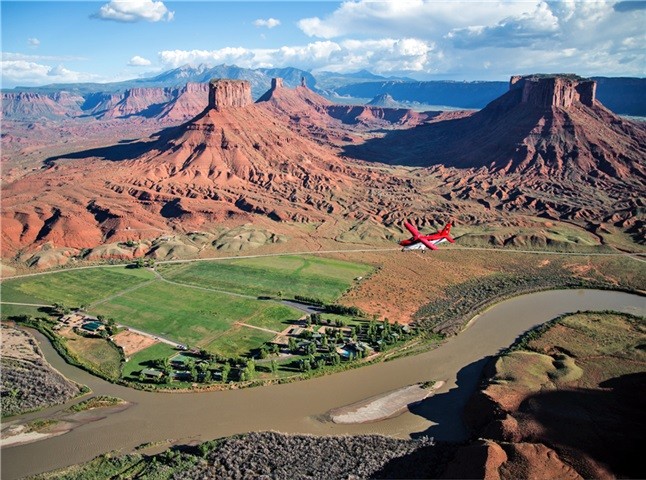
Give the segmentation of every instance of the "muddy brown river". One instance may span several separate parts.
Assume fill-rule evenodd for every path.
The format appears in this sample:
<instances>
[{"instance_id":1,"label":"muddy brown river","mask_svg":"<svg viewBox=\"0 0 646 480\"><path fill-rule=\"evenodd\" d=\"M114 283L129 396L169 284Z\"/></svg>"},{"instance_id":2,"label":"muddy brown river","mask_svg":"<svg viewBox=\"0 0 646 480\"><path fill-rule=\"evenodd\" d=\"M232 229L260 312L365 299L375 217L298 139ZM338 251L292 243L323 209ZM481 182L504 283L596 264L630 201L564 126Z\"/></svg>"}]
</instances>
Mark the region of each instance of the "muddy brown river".
<instances>
[{"instance_id":1,"label":"muddy brown river","mask_svg":"<svg viewBox=\"0 0 646 480\"><path fill-rule=\"evenodd\" d=\"M459 440L467 435L460 417L461 407L476 387L483 366L487 359L512 343L516 337L528 329L564 313L588 310L614 310L640 315L646 315L646 297L619 292L594 290L556 290L525 295L499 303L474 319L466 330L434 350L422 354L292 384L219 392L197 393L156 393L139 391L111 384L65 363L43 336L38 336L43 352L50 363L70 379L89 386L95 394L116 396L134 403L129 409L81 426L67 434L34 443L3 448L1 452L2 478L8 480L86 461L100 454L114 450L126 452L143 443L170 439L186 443L252 431L272 430L287 433L305 433L322 435L377 433L406 439L426 435L443 440ZM432 397L400 416L375 423L343 425L322 421L320 416L329 410L408 385L429 380L445 380L444 386ZM22 416L21 420L39 417L66 408L60 406Z\"/></svg>"}]
</instances>

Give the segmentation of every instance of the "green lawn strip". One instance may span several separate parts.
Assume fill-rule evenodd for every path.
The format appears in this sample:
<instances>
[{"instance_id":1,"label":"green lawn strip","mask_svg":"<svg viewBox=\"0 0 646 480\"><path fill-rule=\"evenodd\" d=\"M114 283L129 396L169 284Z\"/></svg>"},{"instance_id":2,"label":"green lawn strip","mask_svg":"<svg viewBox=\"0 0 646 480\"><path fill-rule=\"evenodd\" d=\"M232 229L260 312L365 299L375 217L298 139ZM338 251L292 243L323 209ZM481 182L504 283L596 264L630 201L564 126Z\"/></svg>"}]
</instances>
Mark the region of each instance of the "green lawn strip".
<instances>
[{"instance_id":1,"label":"green lawn strip","mask_svg":"<svg viewBox=\"0 0 646 480\"><path fill-rule=\"evenodd\" d=\"M101 338L87 338L79 336L75 336L66 340L65 344L68 349L78 360L91 368L100 372L111 379L116 379L120 377L121 360L121 356L117 348L106 340Z\"/></svg>"},{"instance_id":2,"label":"green lawn strip","mask_svg":"<svg viewBox=\"0 0 646 480\"><path fill-rule=\"evenodd\" d=\"M258 309L249 317L238 320L243 323L280 332L286 328L292 322L297 320L302 317L304 313L296 309L273 302L262 302L258 305Z\"/></svg>"},{"instance_id":3,"label":"green lawn strip","mask_svg":"<svg viewBox=\"0 0 646 480\"><path fill-rule=\"evenodd\" d=\"M209 350L227 357L234 357L247 354L251 350L259 348L262 344L271 340L274 336L274 334L267 332L242 326L238 326L230 330L213 341L206 347Z\"/></svg>"},{"instance_id":4,"label":"green lawn strip","mask_svg":"<svg viewBox=\"0 0 646 480\"><path fill-rule=\"evenodd\" d=\"M34 307L26 306L12 305L2 304L0 307L1 317L4 319L15 316L26 315L35 317L48 316L38 309L42 307Z\"/></svg>"},{"instance_id":5,"label":"green lawn strip","mask_svg":"<svg viewBox=\"0 0 646 480\"><path fill-rule=\"evenodd\" d=\"M133 354L124 365L122 374L122 378L133 377L129 380L138 380L138 374L142 369L152 367L152 363L153 361L171 357L177 353L174 347L164 343L158 343Z\"/></svg>"},{"instance_id":6,"label":"green lawn strip","mask_svg":"<svg viewBox=\"0 0 646 480\"><path fill-rule=\"evenodd\" d=\"M286 297L298 295L316 297L326 301L333 301L347 289L356 277L365 275L371 271L372 266L316 257L286 256L280 257L243 259L223 262L203 262L180 265L159 266L159 271L165 277L173 281L251 295L264 295L275 296L281 294Z\"/></svg>"},{"instance_id":7,"label":"green lawn strip","mask_svg":"<svg viewBox=\"0 0 646 480\"><path fill-rule=\"evenodd\" d=\"M148 285L113 299L92 309L92 313L105 315L119 323L196 347L202 347L209 344L238 321L272 329L283 329L281 321L298 318L298 312L289 308L272 303L174 285L161 282Z\"/></svg>"},{"instance_id":8,"label":"green lawn strip","mask_svg":"<svg viewBox=\"0 0 646 480\"><path fill-rule=\"evenodd\" d=\"M65 271L44 275L12 280L7 280L2 283L2 301L13 302L50 304L61 303L73 307L93 302L114 294L138 284L154 278L154 274L148 270L136 269L129 269L125 267L116 267L112 268L98 268L70 271Z\"/></svg>"}]
</instances>

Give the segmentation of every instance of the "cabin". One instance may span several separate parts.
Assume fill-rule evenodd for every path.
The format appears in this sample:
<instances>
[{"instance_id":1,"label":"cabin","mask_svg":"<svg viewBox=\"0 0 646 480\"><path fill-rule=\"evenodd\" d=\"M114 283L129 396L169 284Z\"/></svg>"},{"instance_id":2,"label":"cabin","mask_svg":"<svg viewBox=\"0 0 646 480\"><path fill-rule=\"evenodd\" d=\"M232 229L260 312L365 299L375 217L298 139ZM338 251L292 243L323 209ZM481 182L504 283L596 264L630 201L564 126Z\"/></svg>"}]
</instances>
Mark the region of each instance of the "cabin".
<instances>
[{"instance_id":1,"label":"cabin","mask_svg":"<svg viewBox=\"0 0 646 480\"><path fill-rule=\"evenodd\" d=\"M163 377L163 372L160 371L155 369L146 368L141 371L141 373L145 378L150 379L158 380Z\"/></svg>"},{"instance_id":2,"label":"cabin","mask_svg":"<svg viewBox=\"0 0 646 480\"><path fill-rule=\"evenodd\" d=\"M87 332L95 334L100 334L100 331L105 330L105 326L103 323L96 321L92 320L94 321L88 321L82 324L81 329Z\"/></svg>"}]
</instances>

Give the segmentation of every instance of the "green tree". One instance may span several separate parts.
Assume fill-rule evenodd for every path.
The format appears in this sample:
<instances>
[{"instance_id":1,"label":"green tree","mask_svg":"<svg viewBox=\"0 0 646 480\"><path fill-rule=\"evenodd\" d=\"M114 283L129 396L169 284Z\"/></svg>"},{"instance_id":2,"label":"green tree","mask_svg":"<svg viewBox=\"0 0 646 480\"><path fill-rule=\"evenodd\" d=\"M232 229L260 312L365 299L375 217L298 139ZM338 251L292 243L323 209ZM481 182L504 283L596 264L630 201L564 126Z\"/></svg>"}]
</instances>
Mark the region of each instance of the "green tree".
<instances>
[{"instance_id":1,"label":"green tree","mask_svg":"<svg viewBox=\"0 0 646 480\"><path fill-rule=\"evenodd\" d=\"M58 314L63 315L69 314L71 310L70 307L61 302L57 302L53 304L53 306L54 312Z\"/></svg>"},{"instance_id":2,"label":"green tree","mask_svg":"<svg viewBox=\"0 0 646 480\"><path fill-rule=\"evenodd\" d=\"M255 373L256 369L255 370L256 365L254 360L252 357L247 363L246 368L252 376Z\"/></svg>"},{"instance_id":3,"label":"green tree","mask_svg":"<svg viewBox=\"0 0 646 480\"><path fill-rule=\"evenodd\" d=\"M269 353L269 349L267 345L265 344L264 344L260 347L259 358L261 359L266 359Z\"/></svg>"},{"instance_id":4,"label":"green tree","mask_svg":"<svg viewBox=\"0 0 646 480\"><path fill-rule=\"evenodd\" d=\"M143 268L146 266L146 262L144 258L142 257L138 258L137 258L132 265L135 268Z\"/></svg>"},{"instance_id":5,"label":"green tree","mask_svg":"<svg viewBox=\"0 0 646 480\"><path fill-rule=\"evenodd\" d=\"M278 364L276 360L272 359L270 365L270 369L272 373L272 374L276 374L278 371Z\"/></svg>"},{"instance_id":6,"label":"green tree","mask_svg":"<svg viewBox=\"0 0 646 480\"><path fill-rule=\"evenodd\" d=\"M221 379L223 383L227 383L228 379L231 369L231 367L229 363L225 363L222 368L221 375Z\"/></svg>"},{"instance_id":7,"label":"green tree","mask_svg":"<svg viewBox=\"0 0 646 480\"><path fill-rule=\"evenodd\" d=\"M341 362L341 358L339 354L335 351L331 353L332 359L332 364L335 365L339 365Z\"/></svg>"},{"instance_id":8,"label":"green tree","mask_svg":"<svg viewBox=\"0 0 646 480\"><path fill-rule=\"evenodd\" d=\"M297 351L297 347L296 340L292 337L290 337L288 341L288 347L290 352L292 353L296 353Z\"/></svg>"},{"instance_id":9,"label":"green tree","mask_svg":"<svg viewBox=\"0 0 646 480\"><path fill-rule=\"evenodd\" d=\"M305 372L309 372L311 369L311 364L308 358L303 360L301 360L301 371Z\"/></svg>"}]
</instances>

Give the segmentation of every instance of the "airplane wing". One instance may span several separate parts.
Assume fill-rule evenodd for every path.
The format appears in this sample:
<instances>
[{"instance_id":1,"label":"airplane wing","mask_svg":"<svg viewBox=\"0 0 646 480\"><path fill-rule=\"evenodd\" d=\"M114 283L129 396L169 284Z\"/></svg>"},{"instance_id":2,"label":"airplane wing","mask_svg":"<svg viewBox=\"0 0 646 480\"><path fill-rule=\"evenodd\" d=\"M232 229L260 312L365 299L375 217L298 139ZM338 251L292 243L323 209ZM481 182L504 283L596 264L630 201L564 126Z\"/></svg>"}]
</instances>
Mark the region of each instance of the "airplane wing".
<instances>
[{"instance_id":1,"label":"airplane wing","mask_svg":"<svg viewBox=\"0 0 646 480\"><path fill-rule=\"evenodd\" d=\"M438 249L434 244L422 237L416 239L425 245L425 246L431 250L436 250Z\"/></svg>"},{"instance_id":2,"label":"airplane wing","mask_svg":"<svg viewBox=\"0 0 646 480\"><path fill-rule=\"evenodd\" d=\"M411 224L407 221L405 221L404 224L405 228L415 237L418 237L420 234L416 227Z\"/></svg>"},{"instance_id":3,"label":"airplane wing","mask_svg":"<svg viewBox=\"0 0 646 480\"><path fill-rule=\"evenodd\" d=\"M447 234L444 238L446 238L447 241L451 243L455 243L455 241L451 236Z\"/></svg>"}]
</instances>

